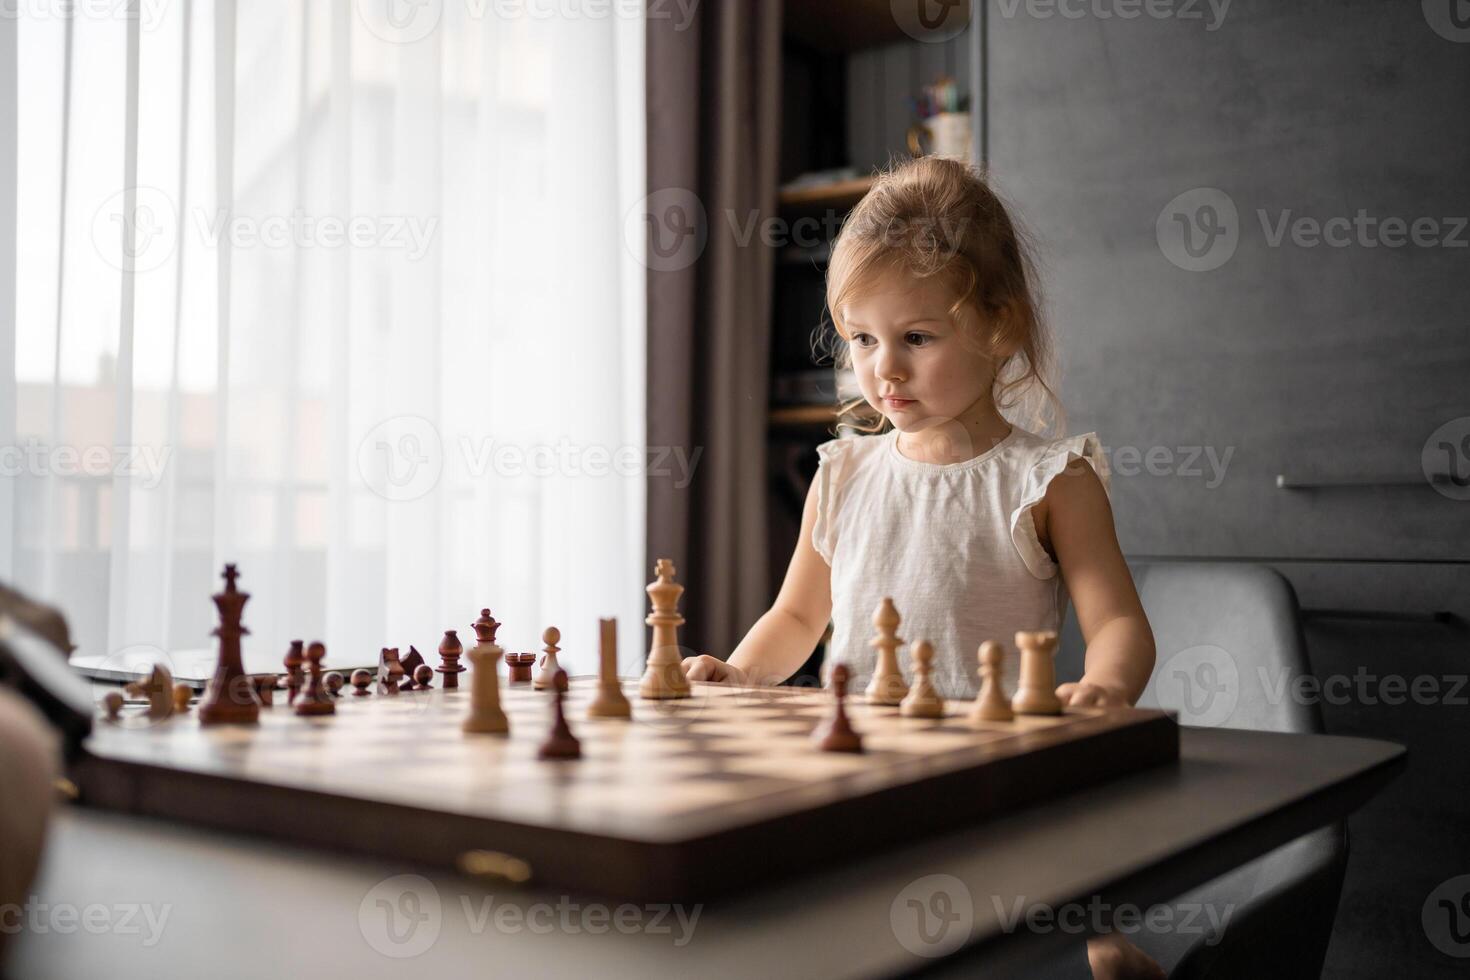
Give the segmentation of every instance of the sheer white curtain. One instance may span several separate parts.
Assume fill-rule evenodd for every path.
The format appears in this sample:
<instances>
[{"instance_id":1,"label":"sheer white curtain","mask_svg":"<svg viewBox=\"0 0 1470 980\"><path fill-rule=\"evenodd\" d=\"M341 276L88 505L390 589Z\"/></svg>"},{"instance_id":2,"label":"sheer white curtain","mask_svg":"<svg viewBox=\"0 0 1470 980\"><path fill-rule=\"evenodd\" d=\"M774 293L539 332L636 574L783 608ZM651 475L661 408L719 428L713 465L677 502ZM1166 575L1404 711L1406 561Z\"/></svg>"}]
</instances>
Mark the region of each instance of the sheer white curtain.
<instances>
[{"instance_id":1,"label":"sheer white curtain","mask_svg":"<svg viewBox=\"0 0 1470 980\"><path fill-rule=\"evenodd\" d=\"M511 650L539 649L543 627L558 625L571 667L593 669L597 616L618 615L623 665L637 663L644 629L644 271L622 220L643 193L643 23L622 5L502 4L472 0L278 0L68 5L33 0L0 25L18 54L0 63L0 199L15 207L15 239L0 248L0 576L65 609L84 655L209 647L221 564L237 562L249 593L247 652L283 653L290 638L325 639L329 662L372 661L381 645L416 646L429 657L446 628L467 629L483 605L505 623L500 640Z\"/></svg>"}]
</instances>

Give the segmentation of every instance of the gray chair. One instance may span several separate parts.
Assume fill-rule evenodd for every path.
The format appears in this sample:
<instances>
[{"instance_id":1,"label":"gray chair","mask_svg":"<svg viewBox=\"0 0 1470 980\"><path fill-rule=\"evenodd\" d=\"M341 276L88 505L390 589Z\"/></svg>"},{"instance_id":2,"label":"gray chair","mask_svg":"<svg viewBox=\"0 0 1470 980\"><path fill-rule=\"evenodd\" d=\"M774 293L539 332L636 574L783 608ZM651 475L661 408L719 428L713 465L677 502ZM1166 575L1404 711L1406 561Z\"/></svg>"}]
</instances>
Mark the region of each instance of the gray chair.
<instances>
[{"instance_id":1,"label":"gray chair","mask_svg":"<svg viewBox=\"0 0 1470 980\"><path fill-rule=\"evenodd\" d=\"M1236 563L1167 563L1133 565L1135 582L1156 639L1157 661L1153 678L1139 705L1178 711L1180 724L1319 734L1323 724L1316 704L1292 698L1293 678L1311 674L1294 590L1282 576L1265 566ZM1234 911L1220 935L1139 933L1129 938L1160 962L1174 980L1320 976L1340 897L1347 859L1347 827L1340 823L1305 835L1174 900L1175 908L1206 905ZM1060 680L1081 677L1085 649L1073 613L1068 612L1057 657Z\"/></svg>"}]
</instances>

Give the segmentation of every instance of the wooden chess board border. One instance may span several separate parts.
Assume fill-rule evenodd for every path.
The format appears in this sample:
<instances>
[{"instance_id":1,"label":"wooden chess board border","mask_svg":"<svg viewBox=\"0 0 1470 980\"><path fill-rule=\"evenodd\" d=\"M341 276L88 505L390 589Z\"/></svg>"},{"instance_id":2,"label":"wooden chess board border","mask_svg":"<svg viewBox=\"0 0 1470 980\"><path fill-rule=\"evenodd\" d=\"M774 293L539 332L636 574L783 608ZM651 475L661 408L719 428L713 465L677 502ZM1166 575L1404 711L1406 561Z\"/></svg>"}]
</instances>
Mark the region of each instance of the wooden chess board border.
<instances>
[{"instance_id":1,"label":"wooden chess board border","mask_svg":"<svg viewBox=\"0 0 1470 980\"><path fill-rule=\"evenodd\" d=\"M552 825L544 821L501 819L184 768L132 758L104 757L84 751L72 767L83 804L187 822L333 850L464 869L467 855L485 851L520 859L535 885L645 902L701 901L971 823L1178 759L1178 725L1164 712L1130 709L1082 719L1067 726L1068 732L1040 730L1008 738L1008 752L979 753L956 768L915 767L914 778L903 782L822 796L823 801L775 809L734 805L716 808L703 819L648 818L644 833ZM812 692L789 688L795 698Z\"/></svg>"}]
</instances>

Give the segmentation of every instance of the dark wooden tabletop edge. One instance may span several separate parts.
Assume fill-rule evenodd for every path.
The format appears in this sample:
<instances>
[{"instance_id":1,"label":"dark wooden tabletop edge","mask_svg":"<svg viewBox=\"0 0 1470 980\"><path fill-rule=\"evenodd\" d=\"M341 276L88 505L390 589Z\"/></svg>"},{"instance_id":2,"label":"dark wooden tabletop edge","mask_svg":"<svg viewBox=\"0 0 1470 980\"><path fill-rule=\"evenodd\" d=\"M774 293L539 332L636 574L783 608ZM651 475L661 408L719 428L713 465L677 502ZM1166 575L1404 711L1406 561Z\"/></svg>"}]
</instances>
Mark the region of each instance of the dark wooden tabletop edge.
<instances>
[{"instance_id":1,"label":"dark wooden tabletop edge","mask_svg":"<svg viewBox=\"0 0 1470 980\"><path fill-rule=\"evenodd\" d=\"M1113 908L1126 904L1142 909L1171 900L1308 833L1348 817L1403 771L1407 758L1406 746L1384 740L1349 736L1319 735L1315 738L1358 743L1378 749L1378 756L1347 778L1319 788L1281 808L1195 842L1190 847L1136 869L1106 887L1087 888L1054 903L1085 902L1095 896ZM1043 935L1019 929L974 937L969 944L943 960L917 962L904 976L926 976L948 971L970 959L982 960L987 970L1025 967L1042 950L1079 939L1057 929Z\"/></svg>"}]
</instances>

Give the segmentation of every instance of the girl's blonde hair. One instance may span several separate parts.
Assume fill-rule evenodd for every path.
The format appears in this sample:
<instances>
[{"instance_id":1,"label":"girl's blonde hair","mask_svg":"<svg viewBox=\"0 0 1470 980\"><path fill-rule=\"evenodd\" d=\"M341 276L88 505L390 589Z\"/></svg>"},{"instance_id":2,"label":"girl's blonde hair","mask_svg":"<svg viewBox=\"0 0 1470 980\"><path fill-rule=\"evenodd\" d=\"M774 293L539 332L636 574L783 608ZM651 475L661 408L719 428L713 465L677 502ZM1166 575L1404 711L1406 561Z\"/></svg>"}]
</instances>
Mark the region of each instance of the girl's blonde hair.
<instances>
[{"instance_id":1,"label":"girl's blonde hair","mask_svg":"<svg viewBox=\"0 0 1470 980\"><path fill-rule=\"evenodd\" d=\"M836 338L829 331L818 343L833 354L838 370L851 368L850 337L841 317L844 306L870 288L884 272L899 271L917 278L940 277L958 298L949 311L960 324L974 321L962 315L968 307L979 315L980 330L962 330L967 342L998 361L993 395L996 407L1011 421L1038 432L1063 424L1061 405L1044 378L1051 368L1052 344L1043 320L1030 246L1023 233L983 175L973 167L951 159L927 156L899 163L879 175L871 189L847 217L835 241L827 273L826 299ZM885 430L888 422L859 396L838 404L839 424L869 433Z\"/></svg>"}]
</instances>

